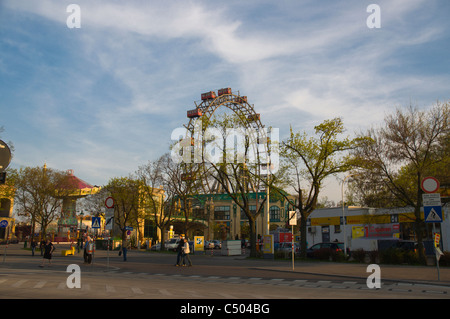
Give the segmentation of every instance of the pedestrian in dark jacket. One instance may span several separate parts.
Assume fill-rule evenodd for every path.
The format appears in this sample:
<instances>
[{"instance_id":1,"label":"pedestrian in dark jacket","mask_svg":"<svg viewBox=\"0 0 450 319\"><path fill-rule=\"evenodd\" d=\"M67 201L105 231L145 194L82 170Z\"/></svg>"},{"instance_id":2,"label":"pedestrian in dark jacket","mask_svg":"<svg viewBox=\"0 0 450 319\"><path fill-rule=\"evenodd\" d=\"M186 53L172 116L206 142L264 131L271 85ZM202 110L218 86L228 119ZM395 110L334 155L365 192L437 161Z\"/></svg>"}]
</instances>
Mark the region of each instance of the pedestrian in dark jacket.
<instances>
[{"instance_id":1,"label":"pedestrian in dark jacket","mask_svg":"<svg viewBox=\"0 0 450 319\"><path fill-rule=\"evenodd\" d=\"M35 251L37 244L35 240L33 239L31 243L32 256L34 256Z\"/></svg>"},{"instance_id":2,"label":"pedestrian in dark jacket","mask_svg":"<svg viewBox=\"0 0 450 319\"><path fill-rule=\"evenodd\" d=\"M180 239L176 250L177 252L177 261L175 265L176 266L180 266L181 264L181 259L183 252L184 240L182 239Z\"/></svg>"},{"instance_id":3,"label":"pedestrian in dark jacket","mask_svg":"<svg viewBox=\"0 0 450 319\"><path fill-rule=\"evenodd\" d=\"M44 255L40 267L44 267L44 260L47 259L48 261L49 266L51 265L51 261L53 253L55 249L54 245L52 244L50 240L47 240L47 242L44 247Z\"/></svg>"}]
</instances>

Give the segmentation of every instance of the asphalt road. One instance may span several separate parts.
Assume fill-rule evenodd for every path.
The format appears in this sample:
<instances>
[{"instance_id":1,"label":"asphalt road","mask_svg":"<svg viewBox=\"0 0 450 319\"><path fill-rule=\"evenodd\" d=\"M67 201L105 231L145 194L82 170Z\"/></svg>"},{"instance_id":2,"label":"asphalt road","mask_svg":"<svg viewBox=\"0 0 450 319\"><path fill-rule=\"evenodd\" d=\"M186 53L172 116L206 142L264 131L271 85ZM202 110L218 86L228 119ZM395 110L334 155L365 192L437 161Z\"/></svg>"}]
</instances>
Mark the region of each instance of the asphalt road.
<instances>
[{"instance_id":1,"label":"asphalt road","mask_svg":"<svg viewBox=\"0 0 450 319\"><path fill-rule=\"evenodd\" d=\"M170 301L168 309L171 313L179 314L188 303L193 304L216 302L216 309L225 307L228 303L236 305L245 302L265 304L277 309L284 308L294 302L297 306L299 301L323 299L352 300L365 300L420 299L427 300L450 299L450 269L441 269L439 282L435 267L381 266L381 288L368 288L367 283L368 273L365 265L321 262L296 262L293 270L291 261L257 260L249 259L244 256L224 256L207 254L191 256L193 267L175 267L176 255L172 254L138 251L130 251L126 263L115 252L97 251L92 265L83 264L82 253L64 257L59 254L63 247L58 247L51 266L38 267L42 260L38 251L33 258L30 252L22 249L20 245L9 245L6 256L3 253L4 248L0 246L0 298L5 299L23 299L66 300L91 299L108 301L128 299L146 299L152 305L166 305ZM79 287L71 288L76 282L73 271L68 270L68 265L76 265L80 267ZM225 312L221 309L223 315L232 315ZM231 305L226 310L231 311ZM258 313L259 317L265 313Z\"/></svg>"}]
</instances>

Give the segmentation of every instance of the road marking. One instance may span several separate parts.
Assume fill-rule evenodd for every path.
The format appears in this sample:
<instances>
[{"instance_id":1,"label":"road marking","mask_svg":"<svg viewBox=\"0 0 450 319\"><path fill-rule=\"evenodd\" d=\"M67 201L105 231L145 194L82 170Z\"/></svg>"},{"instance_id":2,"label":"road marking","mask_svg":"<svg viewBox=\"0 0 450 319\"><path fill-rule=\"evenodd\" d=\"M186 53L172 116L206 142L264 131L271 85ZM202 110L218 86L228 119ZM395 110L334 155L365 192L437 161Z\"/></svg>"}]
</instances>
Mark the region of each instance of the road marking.
<instances>
[{"instance_id":1,"label":"road marking","mask_svg":"<svg viewBox=\"0 0 450 319\"><path fill-rule=\"evenodd\" d=\"M136 287L131 287L131 291L132 289L133 293L138 294L144 294L142 290L140 288Z\"/></svg>"},{"instance_id":2,"label":"road marking","mask_svg":"<svg viewBox=\"0 0 450 319\"><path fill-rule=\"evenodd\" d=\"M46 283L48 282L46 281L41 281L37 283L33 288L40 289L38 288L43 288Z\"/></svg>"},{"instance_id":3,"label":"road marking","mask_svg":"<svg viewBox=\"0 0 450 319\"><path fill-rule=\"evenodd\" d=\"M116 292L116 288L115 290L114 286L106 285L105 287L107 292L110 293L114 293Z\"/></svg>"},{"instance_id":4,"label":"road marking","mask_svg":"<svg viewBox=\"0 0 450 319\"><path fill-rule=\"evenodd\" d=\"M168 291L169 290L163 289L158 289L159 292L164 295L168 296L172 296L173 294Z\"/></svg>"},{"instance_id":5,"label":"road marking","mask_svg":"<svg viewBox=\"0 0 450 319\"><path fill-rule=\"evenodd\" d=\"M28 281L29 280L20 280L18 281L12 285L12 287L17 288L18 288L24 283Z\"/></svg>"}]
</instances>

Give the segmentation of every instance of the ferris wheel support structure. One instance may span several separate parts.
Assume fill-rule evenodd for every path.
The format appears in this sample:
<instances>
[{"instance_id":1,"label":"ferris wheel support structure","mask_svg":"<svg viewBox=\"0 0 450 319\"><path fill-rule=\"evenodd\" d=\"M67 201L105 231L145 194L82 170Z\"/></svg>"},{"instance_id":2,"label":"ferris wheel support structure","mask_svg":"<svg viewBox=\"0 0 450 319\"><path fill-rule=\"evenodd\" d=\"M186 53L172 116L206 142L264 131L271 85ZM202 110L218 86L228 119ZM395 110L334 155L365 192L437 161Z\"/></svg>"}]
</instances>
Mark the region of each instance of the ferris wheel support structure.
<instances>
[{"instance_id":1,"label":"ferris wheel support structure","mask_svg":"<svg viewBox=\"0 0 450 319\"><path fill-rule=\"evenodd\" d=\"M270 201L269 184L271 169L271 148L270 146L272 142L268 135L268 129L261 123L260 114L255 112L254 106L250 105L246 96L242 96L239 94L233 94L231 88L218 89L218 94L214 91L206 92L201 95L202 100L200 104L195 103L196 108L186 112L190 122L183 126L186 128L186 135L184 139L184 145L191 149L190 154L184 154L185 166L187 179L191 178L195 178L195 173L201 171L206 172L205 164L209 158L205 154L209 141L207 140L210 136L208 131L211 127L212 120L216 112L225 108L232 111L237 117L241 125L240 132L244 132L247 145L253 149L242 158L244 166L248 164L255 164L255 173L261 181L264 175L267 179L266 184L266 205L263 228L264 234L269 234L269 209ZM248 163L253 159L256 163ZM257 193L259 189L253 189ZM226 157L227 161L231 158Z\"/></svg>"}]
</instances>

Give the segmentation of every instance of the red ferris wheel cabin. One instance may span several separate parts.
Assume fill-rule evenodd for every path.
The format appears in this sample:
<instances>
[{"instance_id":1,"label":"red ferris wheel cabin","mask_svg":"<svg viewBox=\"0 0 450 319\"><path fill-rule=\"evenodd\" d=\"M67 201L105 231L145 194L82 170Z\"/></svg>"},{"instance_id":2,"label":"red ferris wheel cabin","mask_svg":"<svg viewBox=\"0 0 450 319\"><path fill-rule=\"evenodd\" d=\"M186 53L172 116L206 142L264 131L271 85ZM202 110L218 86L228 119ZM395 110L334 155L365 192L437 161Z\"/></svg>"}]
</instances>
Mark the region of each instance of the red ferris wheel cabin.
<instances>
[{"instance_id":1,"label":"red ferris wheel cabin","mask_svg":"<svg viewBox=\"0 0 450 319\"><path fill-rule=\"evenodd\" d=\"M218 96L220 96L226 94L230 94L232 93L231 88L221 88L223 89L219 89L218 92Z\"/></svg>"},{"instance_id":2,"label":"red ferris wheel cabin","mask_svg":"<svg viewBox=\"0 0 450 319\"><path fill-rule=\"evenodd\" d=\"M203 100L212 99L216 98L216 95L214 91L212 91L205 93L201 94L201 99Z\"/></svg>"},{"instance_id":3,"label":"red ferris wheel cabin","mask_svg":"<svg viewBox=\"0 0 450 319\"><path fill-rule=\"evenodd\" d=\"M187 117L190 118L194 118L201 117L202 115L202 110L197 108L196 109L190 110L187 111Z\"/></svg>"}]
</instances>

